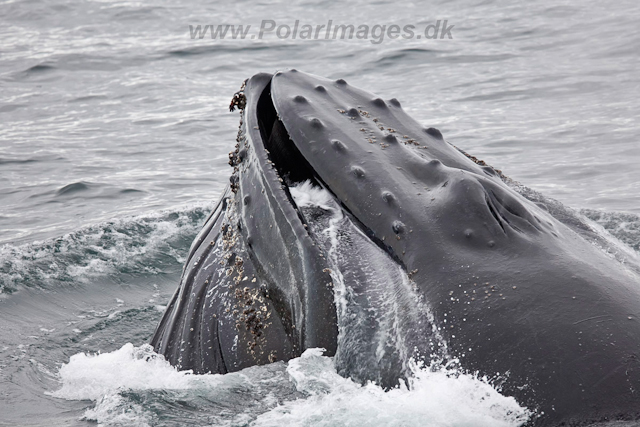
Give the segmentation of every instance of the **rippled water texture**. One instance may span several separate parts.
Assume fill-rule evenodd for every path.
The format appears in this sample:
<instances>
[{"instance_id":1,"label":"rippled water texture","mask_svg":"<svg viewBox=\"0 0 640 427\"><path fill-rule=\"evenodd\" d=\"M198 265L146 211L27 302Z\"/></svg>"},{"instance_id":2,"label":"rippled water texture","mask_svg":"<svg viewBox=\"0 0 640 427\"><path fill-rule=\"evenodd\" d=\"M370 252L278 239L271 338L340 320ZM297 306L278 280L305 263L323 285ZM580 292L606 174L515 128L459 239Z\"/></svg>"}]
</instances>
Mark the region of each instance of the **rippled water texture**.
<instances>
[{"instance_id":1,"label":"rippled water texture","mask_svg":"<svg viewBox=\"0 0 640 427\"><path fill-rule=\"evenodd\" d=\"M116 1L12 0L0 2L0 425L88 425L90 419L110 424L285 425L368 425L375 415L382 425L408 425L427 418L436 426L516 425L528 414L477 377L452 380L444 373L419 372L416 388L385 394L381 389L361 387L336 375L329 359L313 352L289 365L277 364L227 376L196 379L171 371L144 348L177 282L189 245L229 178L228 154L235 141L239 116L228 111L229 100L245 78L257 72L292 68L347 81L387 98L398 97L406 111L426 125L437 127L451 143L499 168L507 175L582 212L636 250L640 249L640 152L638 148L640 99L640 5L635 0L506 2L467 0L401 4L389 1L256 4L244 1L202 4L179 1L122 2ZM309 24L413 24L419 29L439 19L454 25L451 40L386 40L378 45L366 40L232 40L190 39L189 24L250 24L257 30L263 18L292 26L296 19ZM128 366L134 381L166 376L181 387L158 382L146 388L135 382L103 379L99 372L116 370L115 366ZM421 408L424 399L438 399L429 390L466 402L467 412L443 404ZM482 404L486 392L491 405ZM65 394L71 386L78 394Z\"/></svg>"}]
</instances>

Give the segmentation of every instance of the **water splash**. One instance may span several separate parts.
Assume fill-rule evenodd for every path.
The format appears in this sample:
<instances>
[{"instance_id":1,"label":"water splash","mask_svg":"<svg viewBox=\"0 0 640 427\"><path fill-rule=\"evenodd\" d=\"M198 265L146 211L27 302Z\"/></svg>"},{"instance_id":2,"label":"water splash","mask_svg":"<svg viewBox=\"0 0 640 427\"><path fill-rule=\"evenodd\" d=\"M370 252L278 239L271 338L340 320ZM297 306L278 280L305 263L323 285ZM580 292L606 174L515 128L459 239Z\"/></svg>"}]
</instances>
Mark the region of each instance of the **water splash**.
<instances>
[{"instance_id":1,"label":"water splash","mask_svg":"<svg viewBox=\"0 0 640 427\"><path fill-rule=\"evenodd\" d=\"M193 375L189 372L179 372L148 346L135 347L128 344L111 353L90 355L82 353L74 355L59 371L62 388L50 394L59 398L76 400L89 399L95 401L95 406L85 411L84 418L106 425L132 424L161 426L172 425L172 421L188 419L191 425L254 426L337 426L360 425L376 426L491 427L514 427L523 425L532 415L530 411L519 406L514 398L501 395L487 380L443 368L436 369L413 366L414 374L410 384L387 391L372 383L361 385L339 375L332 359L322 355L323 349L309 349L299 358L264 366L254 367L226 375ZM166 414L171 414L176 419L167 419Z\"/></svg>"},{"instance_id":2,"label":"water splash","mask_svg":"<svg viewBox=\"0 0 640 427\"><path fill-rule=\"evenodd\" d=\"M322 351L318 349L309 349L299 358L290 361L287 370L299 391L307 394L307 398L288 402L258 417L253 425L268 426L293 425L298 426L336 426L359 425L382 426L467 426L480 427L485 426L502 427L523 425L533 414L518 405L514 398L502 396L485 380L444 368L432 369L419 368L413 363L413 376L408 387L403 386L387 391L372 383L360 385L342 377L335 372L331 359L321 356Z\"/></svg>"}]
</instances>

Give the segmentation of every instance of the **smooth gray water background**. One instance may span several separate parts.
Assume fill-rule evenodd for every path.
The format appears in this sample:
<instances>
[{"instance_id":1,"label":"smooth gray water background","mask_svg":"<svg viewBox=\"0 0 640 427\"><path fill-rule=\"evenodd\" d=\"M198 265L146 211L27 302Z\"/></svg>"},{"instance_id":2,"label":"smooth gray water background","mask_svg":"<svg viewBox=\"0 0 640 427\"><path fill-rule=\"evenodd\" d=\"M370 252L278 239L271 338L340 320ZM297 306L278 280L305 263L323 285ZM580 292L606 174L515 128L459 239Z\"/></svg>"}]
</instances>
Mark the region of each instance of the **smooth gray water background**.
<instances>
[{"instance_id":1,"label":"smooth gray water background","mask_svg":"<svg viewBox=\"0 0 640 427\"><path fill-rule=\"evenodd\" d=\"M21 0L0 2L0 424L76 424L90 402L63 401L43 394L60 386L54 372L77 351L113 351L129 341L137 345L147 341L161 313L154 306L164 304L175 287L191 240L228 179L227 154L234 145L239 115L228 111L229 101L244 79L257 72L293 68L349 82L387 98L396 97L415 119L440 129L448 141L502 170L507 175L590 215L632 247L640 248L640 120L640 4L636 0L604 1L454 1L401 3L382 1L252 3L241 1L201 4L185 1L115 1ZM452 40L386 40L379 44L354 40L232 40L190 39L188 24L249 24L257 29L264 18L292 26L295 20L310 24L412 24L419 29L439 19L453 23ZM172 406L156 402L160 418L192 419Z\"/></svg>"}]
</instances>

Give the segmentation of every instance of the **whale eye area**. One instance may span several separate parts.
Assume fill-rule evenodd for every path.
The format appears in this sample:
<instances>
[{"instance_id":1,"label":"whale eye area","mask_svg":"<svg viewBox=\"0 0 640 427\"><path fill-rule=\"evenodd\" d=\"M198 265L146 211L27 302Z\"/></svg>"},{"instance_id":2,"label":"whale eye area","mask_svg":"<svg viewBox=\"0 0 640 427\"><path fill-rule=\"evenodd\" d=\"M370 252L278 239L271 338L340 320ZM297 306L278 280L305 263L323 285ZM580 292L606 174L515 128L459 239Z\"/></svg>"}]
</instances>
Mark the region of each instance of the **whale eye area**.
<instances>
[{"instance_id":1,"label":"whale eye area","mask_svg":"<svg viewBox=\"0 0 640 427\"><path fill-rule=\"evenodd\" d=\"M493 197L506 211L515 216L522 217L522 215L518 212L517 211L516 207L512 206L508 203L507 203L505 199L502 198L492 190L491 189L491 194Z\"/></svg>"},{"instance_id":2,"label":"whale eye area","mask_svg":"<svg viewBox=\"0 0 640 427\"><path fill-rule=\"evenodd\" d=\"M485 196L485 201L490 212L496 221L500 226L502 230L506 233L505 227L504 226L503 221L507 220L503 218L498 213L497 209L494 207L493 202L490 197L487 193Z\"/></svg>"},{"instance_id":3,"label":"whale eye area","mask_svg":"<svg viewBox=\"0 0 640 427\"><path fill-rule=\"evenodd\" d=\"M505 226L507 225L516 231L523 232L522 225L527 229L529 225L534 229L541 231L534 221L534 217L528 212L526 208L519 203L512 200L506 195L501 195L499 191L495 191L490 188L486 188L485 200L490 212L504 231L506 232Z\"/></svg>"}]
</instances>

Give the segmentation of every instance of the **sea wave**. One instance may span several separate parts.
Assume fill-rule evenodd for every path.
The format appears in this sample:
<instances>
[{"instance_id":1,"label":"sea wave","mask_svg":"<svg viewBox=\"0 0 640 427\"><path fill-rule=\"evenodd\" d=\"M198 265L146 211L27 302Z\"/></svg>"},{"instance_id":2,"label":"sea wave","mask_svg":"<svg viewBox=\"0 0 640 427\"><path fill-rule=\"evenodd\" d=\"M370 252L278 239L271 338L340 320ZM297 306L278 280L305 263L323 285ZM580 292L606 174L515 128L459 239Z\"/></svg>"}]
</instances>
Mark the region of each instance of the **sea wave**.
<instances>
[{"instance_id":1,"label":"sea wave","mask_svg":"<svg viewBox=\"0 0 640 427\"><path fill-rule=\"evenodd\" d=\"M0 294L12 293L21 287L51 289L68 284L84 283L98 276L126 274L157 274L162 272L179 271L191 242L201 227L213 204L185 206L178 208L111 220L80 229L60 237L21 245L6 244L0 247Z\"/></svg>"}]
</instances>

